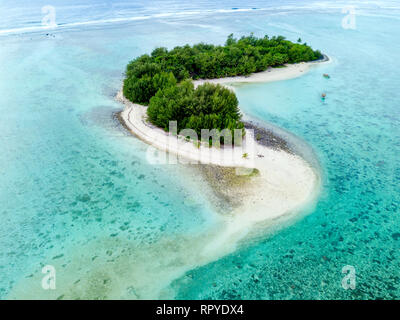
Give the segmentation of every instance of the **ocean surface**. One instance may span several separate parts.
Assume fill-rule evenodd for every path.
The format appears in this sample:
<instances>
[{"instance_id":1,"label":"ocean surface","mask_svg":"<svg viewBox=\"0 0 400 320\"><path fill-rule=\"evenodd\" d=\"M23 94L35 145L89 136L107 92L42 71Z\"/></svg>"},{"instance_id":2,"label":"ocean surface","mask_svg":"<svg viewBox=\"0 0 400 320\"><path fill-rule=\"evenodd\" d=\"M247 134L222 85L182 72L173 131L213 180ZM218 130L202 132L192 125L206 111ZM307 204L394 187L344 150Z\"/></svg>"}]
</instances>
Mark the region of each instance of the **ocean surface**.
<instances>
[{"instance_id":1,"label":"ocean surface","mask_svg":"<svg viewBox=\"0 0 400 320\"><path fill-rule=\"evenodd\" d=\"M398 1L209 1L145 1L55 0L49 1L1 0L0 9L0 297L83 298L263 299L400 299L400 42L400 5ZM238 37L253 32L257 36L282 35L295 42L299 38L330 56L333 62L315 68L300 78L272 83L241 85L237 90L241 108L246 115L274 124L293 133L311 146L319 162L324 183L317 204L288 226L256 238L244 240L208 259L200 254L211 233L218 232L219 223L207 184L194 176L190 168L179 165L151 165L146 160L147 146L126 132L112 115L122 107L113 99L121 84L126 64L132 59L159 46L172 47L188 43L207 42L222 44L231 32ZM41 289L42 267L50 264L56 268L57 290ZM352 290L342 288L343 266L353 266L356 272L356 288ZM43 6L54 6L56 29L42 26ZM323 102L320 97L323 91L328 95ZM324 79L322 73L328 73L332 78Z\"/></svg>"}]
</instances>

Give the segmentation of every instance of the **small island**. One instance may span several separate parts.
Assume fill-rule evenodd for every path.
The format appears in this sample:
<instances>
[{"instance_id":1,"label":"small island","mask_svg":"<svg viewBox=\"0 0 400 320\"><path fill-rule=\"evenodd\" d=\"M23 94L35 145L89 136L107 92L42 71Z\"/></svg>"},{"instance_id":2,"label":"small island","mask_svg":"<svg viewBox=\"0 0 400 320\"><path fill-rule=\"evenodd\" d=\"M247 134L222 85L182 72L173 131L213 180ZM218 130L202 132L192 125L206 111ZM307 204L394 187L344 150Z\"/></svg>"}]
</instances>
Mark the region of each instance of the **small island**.
<instances>
[{"instance_id":1,"label":"small island","mask_svg":"<svg viewBox=\"0 0 400 320\"><path fill-rule=\"evenodd\" d=\"M291 42L282 37L270 37L257 38L252 35L236 40L231 34L223 47L201 43L193 46L188 45L170 50L158 47L149 55L143 55L128 63L123 87L116 97L126 107L117 116L125 128L149 145L147 160L156 164L199 164L191 167L208 182L216 198L215 205L225 226L218 234L212 246L204 248L203 254L209 262L227 242L235 243L255 226L276 224L289 220L303 208L312 204L319 193L320 179L319 172L291 149L289 143L275 132L267 130L248 120L244 121L238 105L238 100L231 84L286 80L303 75L312 67L329 60L326 56L304 44ZM158 150L164 151L160 159ZM193 171L193 178L198 175Z\"/></svg>"},{"instance_id":2,"label":"small island","mask_svg":"<svg viewBox=\"0 0 400 320\"><path fill-rule=\"evenodd\" d=\"M262 82L282 80L298 76L306 72L312 63L325 61L329 59L319 51L315 51L305 43L301 44L301 39L296 43L286 40L283 36L257 38L253 34L236 39L230 34L224 46L218 46L202 43L191 46L176 47L171 50L164 48L156 48L150 55L145 54L135 59L128 64L122 90L117 94L117 99L125 104L126 108L119 116L121 123L141 139L155 147L196 163L249 168L255 168L254 159L264 156L256 151L256 145L263 140L253 136L255 128L244 123L233 88L229 84L237 82ZM273 140L283 140L276 136Z\"/></svg>"}]
</instances>

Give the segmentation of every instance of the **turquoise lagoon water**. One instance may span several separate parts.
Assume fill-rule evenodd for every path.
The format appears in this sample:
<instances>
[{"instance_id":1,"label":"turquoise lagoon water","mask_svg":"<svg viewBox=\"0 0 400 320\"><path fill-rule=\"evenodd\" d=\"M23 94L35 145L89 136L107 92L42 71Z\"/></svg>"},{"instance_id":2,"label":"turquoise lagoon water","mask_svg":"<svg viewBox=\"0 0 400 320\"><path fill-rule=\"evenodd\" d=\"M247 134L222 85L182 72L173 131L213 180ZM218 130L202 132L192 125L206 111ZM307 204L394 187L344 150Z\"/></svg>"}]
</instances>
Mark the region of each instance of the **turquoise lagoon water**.
<instances>
[{"instance_id":1,"label":"turquoise lagoon water","mask_svg":"<svg viewBox=\"0 0 400 320\"><path fill-rule=\"evenodd\" d=\"M60 27L50 31L41 28L43 1L19 1L2 1L0 5L0 143L0 298L33 296L47 298L121 298L232 299L330 299L400 298L400 292L400 193L400 118L399 103L400 7L395 1L357 2L269 1L238 2L142 1L53 1ZM219 224L207 185L194 177L190 168L177 165L155 166L146 162L146 145L126 133L112 115L122 108L113 98L120 86L125 65L131 59L160 45L169 47L203 41L221 44L230 33L240 36L252 32L260 36L281 34L292 40L301 39L331 56L333 62L316 68L300 78L275 83L243 85L236 90L242 110L249 116L275 124L296 134L312 147L320 162L323 179L323 188L316 207L301 219L272 235L246 241L234 252L209 261L197 254L206 243L208 235L218 229ZM57 291L51 294L40 288L41 268L49 263L57 269ZM349 4L356 6L356 29L342 29L342 8ZM344 265L353 265L356 271L356 290L344 290L341 285ZM325 102L319 98L322 92L328 93ZM322 77L322 72L331 74L329 81Z\"/></svg>"}]
</instances>

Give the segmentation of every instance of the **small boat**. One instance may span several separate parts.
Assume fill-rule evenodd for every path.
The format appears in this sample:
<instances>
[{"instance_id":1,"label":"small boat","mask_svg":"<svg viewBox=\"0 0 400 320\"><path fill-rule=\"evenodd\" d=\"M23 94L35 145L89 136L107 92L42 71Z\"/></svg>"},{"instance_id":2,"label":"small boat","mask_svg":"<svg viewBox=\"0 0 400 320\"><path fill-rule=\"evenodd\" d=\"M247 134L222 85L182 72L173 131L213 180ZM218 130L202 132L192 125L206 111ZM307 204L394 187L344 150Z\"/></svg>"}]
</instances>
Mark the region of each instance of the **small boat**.
<instances>
[{"instance_id":1,"label":"small boat","mask_svg":"<svg viewBox=\"0 0 400 320\"><path fill-rule=\"evenodd\" d=\"M322 100L325 100L326 96L326 93L322 93L321 98L322 96Z\"/></svg>"},{"instance_id":2,"label":"small boat","mask_svg":"<svg viewBox=\"0 0 400 320\"><path fill-rule=\"evenodd\" d=\"M330 79L330 78L329 74L325 74L327 73L323 74L324 79L325 78Z\"/></svg>"}]
</instances>

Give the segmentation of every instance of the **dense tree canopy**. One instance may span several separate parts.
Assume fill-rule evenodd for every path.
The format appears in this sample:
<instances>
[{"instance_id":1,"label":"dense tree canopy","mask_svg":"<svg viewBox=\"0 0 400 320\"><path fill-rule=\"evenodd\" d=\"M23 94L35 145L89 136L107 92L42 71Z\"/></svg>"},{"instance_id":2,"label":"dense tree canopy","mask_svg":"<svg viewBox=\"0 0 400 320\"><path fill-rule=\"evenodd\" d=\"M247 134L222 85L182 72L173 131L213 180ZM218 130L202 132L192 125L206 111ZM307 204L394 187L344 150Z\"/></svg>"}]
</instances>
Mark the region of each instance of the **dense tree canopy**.
<instances>
[{"instance_id":1,"label":"dense tree canopy","mask_svg":"<svg viewBox=\"0 0 400 320\"><path fill-rule=\"evenodd\" d=\"M190 79L206 79L245 75L266 70L269 67L275 67L288 63L295 63L320 59L322 55L319 51L315 51L305 44L291 42L280 36L257 38L252 35L238 39L230 35L224 46L218 46L202 43L191 46L176 47L169 51L165 48L157 48L149 55L145 54L130 62L127 67L123 90L124 96L133 102L142 104L149 105L148 112L149 120L157 126L167 129L169 121L178 121L178 129L188 128L195 129L199 134L201 129L226 129L243 128L235 94L225 88L216 85L206 84L194 89Z\"/></svg>"},{"instance_id":2,"label":"dense tree canopy","mask_svg":"<svg viewBox=\"0 0 400 320\"><path fill-rule=\"evenodd\" d=\"M200 137L202 129L228 129L232 130L237 129L242 129L243 125L240 121L241 116L238 107L238 101L235 94L231 91L223 86L206 83L200 86L195 90L192 81L186 80L175 86L170 86L159 90L154 97L151 98L147 112L149 120L155 125L168 130L170 120L177 121L178 131L188 128L195 130Z\"/></svg>"}]
</instances>

